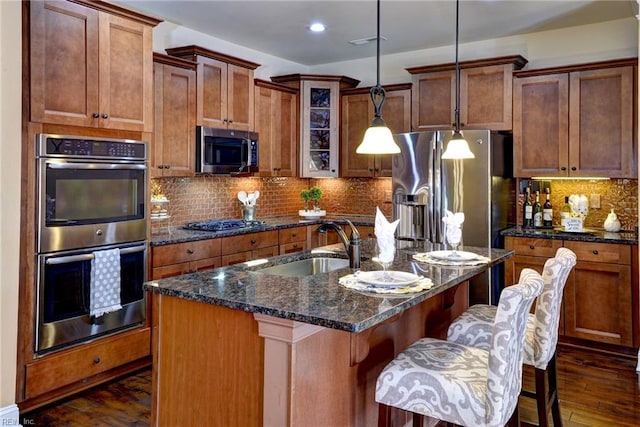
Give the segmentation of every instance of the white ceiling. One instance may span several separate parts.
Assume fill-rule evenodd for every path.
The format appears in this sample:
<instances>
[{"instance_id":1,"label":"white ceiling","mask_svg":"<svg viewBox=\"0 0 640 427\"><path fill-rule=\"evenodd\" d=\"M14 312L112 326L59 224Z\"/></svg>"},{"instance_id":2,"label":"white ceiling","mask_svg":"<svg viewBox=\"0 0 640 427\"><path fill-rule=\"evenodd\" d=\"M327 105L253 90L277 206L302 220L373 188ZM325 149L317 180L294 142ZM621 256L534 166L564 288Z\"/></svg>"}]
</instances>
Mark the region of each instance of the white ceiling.
<instances>
[{"instance_id":1,"label":"white ceiling","mask_svg":"<svg viewBox=\"0 0 640 427\"><path fill-rule=\"evenodd\" d=\"M349 40L376 37L376 0L340 1L336 0L262 1L237 0L233 1L149 0L114 0L113 2L230 42L308 66L375 56L375 43L358 46L349 45ZM469 42L632 17L637 14L638 6L635 0L463 0L460 3L460 44ZM455 41L455 0L381 0L381 35L388 40L381 42L381 55L452 45ZM307 30L310 23L317 20L327 24L327 32L313 35Z\"/></svg>"}]
</instances>

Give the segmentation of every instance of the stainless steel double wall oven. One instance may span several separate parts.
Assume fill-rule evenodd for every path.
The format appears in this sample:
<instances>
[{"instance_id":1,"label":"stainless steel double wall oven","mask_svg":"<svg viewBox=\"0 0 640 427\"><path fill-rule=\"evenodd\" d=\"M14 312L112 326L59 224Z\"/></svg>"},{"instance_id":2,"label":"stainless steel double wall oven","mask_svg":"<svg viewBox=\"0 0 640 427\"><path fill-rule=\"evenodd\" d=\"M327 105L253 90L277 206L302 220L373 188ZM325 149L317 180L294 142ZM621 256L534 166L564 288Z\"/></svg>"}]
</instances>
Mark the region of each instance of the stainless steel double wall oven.
<instances>
[{"instance_id":1,"label":"stainless steel double wall oven","mask_svg":"<svg viewBox=\"0 0 640 427\"><path fill-rule=\"evenodd\" d=\"M101 336L141 325L145 322L146 304L142 284L146 280L147 262L147 145L143 141L43 134L36 136L36 150L38 197L37 202L37 314L35 352L40 354L91 340ZM120 293L121 309L99 316L89 316L92 259L96 251L118 248L120 255Z\"/></svg>"}]
</instances>

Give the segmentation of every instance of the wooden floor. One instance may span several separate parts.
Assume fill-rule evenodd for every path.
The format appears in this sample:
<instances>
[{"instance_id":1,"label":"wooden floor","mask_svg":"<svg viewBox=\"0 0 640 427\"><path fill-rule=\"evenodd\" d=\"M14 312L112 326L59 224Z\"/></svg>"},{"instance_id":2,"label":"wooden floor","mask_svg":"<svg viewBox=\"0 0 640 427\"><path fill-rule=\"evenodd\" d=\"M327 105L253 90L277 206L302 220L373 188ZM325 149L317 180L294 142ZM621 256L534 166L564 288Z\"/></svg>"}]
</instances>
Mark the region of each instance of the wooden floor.
<instances>
[{"instance_id":1,"label":"wooden floor","mask_svg":"<svg viewBox=\"0 0 640 427\"><path fill-rule=\"evenodd\" d=\"M614 356L560 345L558 351L558 383L562 418L565 427L581 427L585 426L602 427L634 427L640 425L640 388L635 370L636 359ZM23 426L59 426L78 427L101 426L148 426L150 422L150 403L151 373L149 369L84 393L80 396L62 402L57 405L40 409L24 415L21 420ZM532 399L521 398L520 413L522 421L537 423L534 403ZM533 381L532 370L525 369L524 388L530 388Z\"/></svg>"}]
</instances>

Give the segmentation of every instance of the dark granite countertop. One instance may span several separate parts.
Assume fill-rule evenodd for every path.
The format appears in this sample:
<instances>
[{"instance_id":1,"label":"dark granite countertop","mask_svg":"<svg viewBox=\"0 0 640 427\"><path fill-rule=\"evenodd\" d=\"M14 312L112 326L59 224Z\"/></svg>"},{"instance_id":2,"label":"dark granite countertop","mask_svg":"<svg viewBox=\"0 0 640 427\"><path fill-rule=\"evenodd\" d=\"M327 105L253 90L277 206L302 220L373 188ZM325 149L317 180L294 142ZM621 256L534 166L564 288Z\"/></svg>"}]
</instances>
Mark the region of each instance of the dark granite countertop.
<instances>
[{"instance_id":1,"label":"dark granite countertop","mask_svg":"<svg viewBox=\"0 0 640 427\"><path fill-rule=\"evenodd\" d=\"M317 219L303 219L296 215L281 216L260 218L259 219L265 221L265 225L239 229L227 230L217 232L207 231L188 230L178 226L160 229L162 230L158 232L152 232L150 242L150 246L158 246L200 240L217 238L271 230L275 230L300 226L320 224L326 221L332 221L342 224L346 224L344 218L348 219L356 226L374 226L374 217L363 215L347 215L333 214Z\"/></svg>"},{"instance_id":2,"label":"dark granite countertop","mask_svg":"<svg viewBox=\"0 0 640 427\"><path fill-rule=\"evenodd\" d=\"M607 232L602 229L586 228L581 233L565 232L559 229L527 229L519 226L501 231L502 236L520 237L539 238L591 242L638 245L638 238L635 232L627 231L623 231L616 233Z\"/></svg>"},{"instance_id":3,"label":"dark granite countertop","mask_svg":"<svg viewBox=\"0 0 640 427\"><path fill-rule=\"evenodd\" d=\"M423 242L398 241L397 256L391 270L411 272L430 278L435 285L430 290L408 294L375 294L348 289L338 283L339 278L354 271L348 268L301 278L294 278L258 272L264 267L285 263L314 256L346 257L341 243L294 254L281 256L158 280L147 282L144 289L151 292L256 313L352 332L360 332L378 324L486 270L487 265L474 267L442 266L421 263L413 260L412 253L441 249L440 245ZM362 256L361 271L381 270L379 265L370 260L375 250L375 239L366 239L361 242ZM465 247L465 251L471 251L491 258L489 265L494 265L513 255L512 251L496 249Z\"/></svg>"}]
</instances>

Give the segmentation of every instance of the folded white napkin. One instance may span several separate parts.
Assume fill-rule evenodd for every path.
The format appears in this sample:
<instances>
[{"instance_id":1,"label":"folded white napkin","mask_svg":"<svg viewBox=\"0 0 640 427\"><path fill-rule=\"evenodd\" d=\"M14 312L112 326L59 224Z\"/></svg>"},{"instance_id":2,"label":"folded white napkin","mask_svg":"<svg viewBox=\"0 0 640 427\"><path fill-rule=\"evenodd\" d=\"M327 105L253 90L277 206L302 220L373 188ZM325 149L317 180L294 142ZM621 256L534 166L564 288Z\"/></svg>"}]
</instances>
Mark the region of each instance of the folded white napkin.
<instances>
[{"instance_id":1,"label":"folded white napkin","mask_svg":"<svg viewBox=\"0 0 640 427\"><path fill-rule=\"evenodd\" d=\"M93 252L93 258L91 262L90 289L90 316L100 317L104 314L118 310L122 308L121 304L120 295L121 283L120 252L118 248L114 249Z\"/></svg>"},{"instance_id":2,"label":"folded white napkin","mask_svg":"<svg viewBox=\"0 0 640 427\"><path fill-rule=\"evenodd\" d=\"M390 223L382 213L378 207L376 207L376 211L374 231L378 245L378 253L377 257L380 262L392 262L395 256L395 231L399 223L399 219Z\"/></svg>"},{"instance_id":3,"label":"folded white napkin","mask_svg":"<svg viewBox=\"0 0 640 427\"><path fill-rule=\"evenodd\" d=\"M460 242L462 236L461 225L463 224L465 217L463 212L458 212L454 213L446 209L445 215L442 220L446 224L445 230L447 241L451 243L454 242Z\"/></svg>"}]
</instances>

